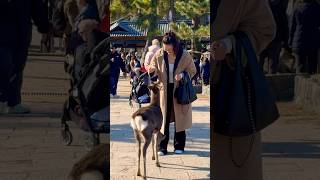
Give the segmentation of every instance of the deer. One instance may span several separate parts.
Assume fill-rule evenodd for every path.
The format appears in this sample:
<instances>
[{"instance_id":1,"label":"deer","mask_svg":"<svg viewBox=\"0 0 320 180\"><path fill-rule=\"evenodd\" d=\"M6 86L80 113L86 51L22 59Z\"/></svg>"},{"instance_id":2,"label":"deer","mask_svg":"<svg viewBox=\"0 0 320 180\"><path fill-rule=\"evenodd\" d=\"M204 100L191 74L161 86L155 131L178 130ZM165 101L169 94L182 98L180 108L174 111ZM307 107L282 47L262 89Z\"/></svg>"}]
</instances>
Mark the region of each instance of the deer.
<instances>
[{"instance_id":1,"label":"deer","mask_svg":"<svg viewBox=\"0 0 320 180\"><path fill-rule=\"evenodd\" d=\"M144 171L143 178L146 179L146 157L147 149L152 141L152 150L153 148L152 160L156 160L156 167L160 167L158 156L158 151L160 142L164 136L160 133L161 125L162 127L163 118L160 106L160 97L158 83L156 83L149 86L148 87L151 93L151 98L149 106L139 108L136 112L133 113L131 122L131 126L134 132L134 135L137 143L138 149L138 154L137 152L138 157L137 176L141 176L140 167L141 147L142 139L144 140L143 145L142 151L144 167Z\"/></svg>"},{"instance_id":2,"label":"deer","mask_svg":"<svg viewBox=\"0 0 320 180\"><path fill-rule=\"evenodd\" d=\"M93 180L91 179L100 180L105 180L109 178L109 172L110 168L109 155L110 144L100 144L81 158L73 167L69 175L68 180Z\"/></svg>"}]
</instances>

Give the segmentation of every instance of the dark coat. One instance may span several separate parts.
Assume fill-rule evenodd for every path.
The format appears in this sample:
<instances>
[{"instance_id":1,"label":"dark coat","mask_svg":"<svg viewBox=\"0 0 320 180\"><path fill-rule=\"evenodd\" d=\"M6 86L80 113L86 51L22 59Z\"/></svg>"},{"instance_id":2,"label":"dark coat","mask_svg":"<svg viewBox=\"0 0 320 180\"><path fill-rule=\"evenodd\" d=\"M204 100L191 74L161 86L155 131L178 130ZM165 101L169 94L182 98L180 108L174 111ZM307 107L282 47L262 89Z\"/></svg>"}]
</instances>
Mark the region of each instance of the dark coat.
<instances>
[{"instance_id":1,"label":"dark coat","mask_svg":"<svg viewBox=\"0 0 320 180\"><path fill-rule=\"evenodd\" d=\"M119 53L116 52L111 54L111 59L114 58L114 62L111 62L110 60L110 72L109 70L110 76L118 77L120 73L120 68L122 72L126 72L125 65L125 64L121 57Z\"/></svg>"},{"instance_id":2,"label":"dark coat","mask_svg":"<svg viewBox=\"0 0 320 180\"><path fill-rule=\"evenodd\" d=\"M320 45L320 20L319 22L320 14L320 5L316 2L306 2L302 3L298 3L294 10L292 19L289 44L296 53L306 53L311 51L313 52L318 50Z\"/></svg>"},{"instance_id":3,"label":"dark coat","mask_svg":"<svg viewBox=\"0 0 320 180\"><path fill-rule=\"evenodd\" d=\"M32 21L36 25L40 33L47 33L49 28L49 24L48 20L47 9L45 5L42 0L0 0L0 22L1 26L0 31L0 46L3 46L15 48L28 48L31 41L32 27Z\"/></svg>"},{"instance_id":4,"label":"dark coat","mask_svg":"<svg viewBox=\"0 0 320 180\"><path fill-rule=\"evenodd\" d=\"M286 11L288 4L288 0L269 0L270 7L276 23L276 35L273 41L280 42L284 43L284 46L287 46L289 35L288 37L289 31L288 18L286 12Z\"/></svg>"},{"instance_id":5,"label":"dark coat","mask_svg":"<svg viewBox=\"0 0 320 180\"><path fill-rule=\"evenodd\" d=\"M201 73L204 83L207 84L209 83L210 73L210 63L208 59L206 59L201 66Z\"/></svg>"},{"instance_id":6,"label":"dark coat","mask_svg":"<svg viewBox=\"0 0 320 180\"><path fill-rule=\"evenodd\" d=\"M196 58L195 57L194 62L196 69L196 74L200 74L200 59Z\"/></svg>"}]
</instances>

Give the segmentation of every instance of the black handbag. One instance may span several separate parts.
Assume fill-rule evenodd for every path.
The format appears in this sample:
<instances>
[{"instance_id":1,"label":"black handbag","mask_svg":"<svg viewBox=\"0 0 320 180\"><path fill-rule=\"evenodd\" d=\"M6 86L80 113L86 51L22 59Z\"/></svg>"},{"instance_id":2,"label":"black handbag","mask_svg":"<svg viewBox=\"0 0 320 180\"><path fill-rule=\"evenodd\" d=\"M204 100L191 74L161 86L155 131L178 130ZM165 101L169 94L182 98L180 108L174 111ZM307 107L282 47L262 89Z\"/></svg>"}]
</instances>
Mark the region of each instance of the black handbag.
<instances>
[{"instance_id":1,"label":"black handbag","mask_svg":"<svg viewBox=\"0 0 320 180\"><path fill-rule=\"evenodd\" d=\"M235 69L230 69L226 62L221 62L221 71L220 78L217 84L214 85L213 100L214 131L219 134L225 135L231 137L248 136L260 131L278 119L279 113L275 101L275 97L270 94L268 85L265 77L258 64L257 57L249 39L245 33L241 32L234 33L236 40L236 46ZM242 48L243 48L248 60L246 67L243 67L242 60Z\"/></svg>"},{"instance_id":2,"label":"black handbag","mask_svg":"<svg viewBox=\"0 0 320 180\"><path fill-rule=\"evenodd\" d=\"M196 100L197 98L196 94L189 76L187 72L184 71L183 73L183 77L179 82L178 86L175 91L174 94L175 98L177 99L177 103L180 104L184 105L189 104Z\"/></svg>"}]
</instances>

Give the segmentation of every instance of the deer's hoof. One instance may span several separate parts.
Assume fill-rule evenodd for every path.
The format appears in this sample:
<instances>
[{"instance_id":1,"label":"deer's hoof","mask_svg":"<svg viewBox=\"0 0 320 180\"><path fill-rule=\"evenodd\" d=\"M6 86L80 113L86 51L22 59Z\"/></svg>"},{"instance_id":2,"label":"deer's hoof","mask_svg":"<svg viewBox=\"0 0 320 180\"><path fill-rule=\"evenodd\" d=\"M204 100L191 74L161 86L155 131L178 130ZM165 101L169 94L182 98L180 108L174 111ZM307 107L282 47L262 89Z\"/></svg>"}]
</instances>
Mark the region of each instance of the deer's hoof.
<instances>
[{"instance_id":1,"label":"deer's hoof","mask_svg":"<svg viewBox=\"0 0 320 180\"><path fill-rule=\"evenodd\" d=\"M155 160L155 158L156 157L152 156L152 160Z\"/></svg>"},{"instance_id":2,"label":"deer's hoof","mask_svg":"<svg viewBox=\"0 0 320 180\"><path fill-rule=\"evenodd\" d=\"M141 176L141 174L139 170L137 173L137 176Z\"/></svg>"},{"instance_id":3,"label":"deer's hoof","mask_svg":"<svg viewBox=\"0 0 320 180\"><path fill-rule=\"evenodd\" d=\"M162 167L160 165L160 163L156 163L157 168L158 167Z\"/></svg>"},{"instance_id":4,"label":"deer's hoof","mask_svg":"<svg viewBox=\"0 0 320 180\"><path fill-rule=\"evenodd\" d=\"M147 177L145 175L143 179L146 180L147 180Z\"/></svg>"}]
</instances>

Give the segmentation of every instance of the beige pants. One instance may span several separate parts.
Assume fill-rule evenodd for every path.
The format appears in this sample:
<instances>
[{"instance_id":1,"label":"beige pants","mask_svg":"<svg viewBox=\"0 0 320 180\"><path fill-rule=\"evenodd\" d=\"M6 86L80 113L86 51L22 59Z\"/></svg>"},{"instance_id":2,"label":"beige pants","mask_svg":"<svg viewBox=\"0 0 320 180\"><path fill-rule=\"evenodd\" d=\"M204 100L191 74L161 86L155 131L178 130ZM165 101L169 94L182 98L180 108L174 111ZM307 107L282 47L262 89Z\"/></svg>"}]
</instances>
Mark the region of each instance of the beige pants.
<instances>
[{"instance_id":1,"label":"beige pants","mask_svg":"<svg viewBox=\"0 0 320 180\"><path fill-rule=\"evenodd\" d=\"M213 179L216 180L263 180L262 171L262 158L261 153L262 149L261 144L261 136L259 132L255 136L253 146L249 157L244 165L240 168L234 165L230 153L230 148L229 137L223 136L218 134L214 134L213 141L214 145L213 152L213 158L212 156L213 164ZM241 137L233 138L232 142L233 146L233 156L237 164L242 163L248 153L250 148L251 136L247 136L245 137Z\"/></svg>"}]
</instances>

